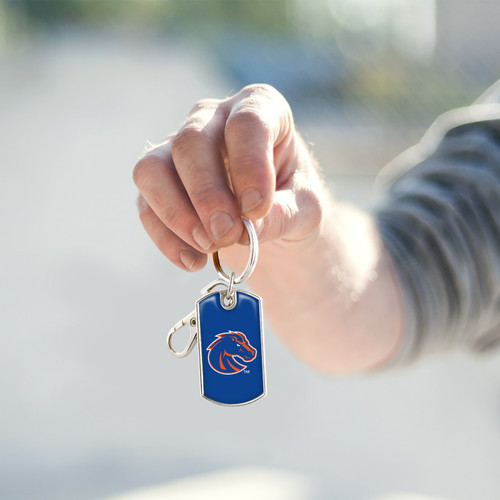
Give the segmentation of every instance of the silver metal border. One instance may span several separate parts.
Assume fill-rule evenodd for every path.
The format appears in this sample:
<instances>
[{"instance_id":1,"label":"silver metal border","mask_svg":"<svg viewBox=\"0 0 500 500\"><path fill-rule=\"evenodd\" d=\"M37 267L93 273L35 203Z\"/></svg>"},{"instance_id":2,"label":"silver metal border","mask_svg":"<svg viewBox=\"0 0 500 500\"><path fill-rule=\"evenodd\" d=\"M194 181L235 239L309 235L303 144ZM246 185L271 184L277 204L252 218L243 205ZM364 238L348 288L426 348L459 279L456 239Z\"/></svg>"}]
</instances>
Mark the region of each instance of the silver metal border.
<instances>
[{"instance_id":1,"label":"silver metal border","mask_svg":"<svg viewBox=\"0 0 500 500\"><path fill-rule=\"evenodd\" d=\"M221 291L216 291L205 295L196 301L196 316L198 328L198 354L200 381L200 394L202 398L220 406L233 407L248 405L261 399L267 395L267 379L265 358L264 337L263 317L262 298L256 294L243 290L237 290L234 292L246 294L258 299L259 303L261 340L262 369L263 373L263 393L255 399L243 403L231 404L221 403L205 396L204 394L204 385L202 363L202 344L201 340L202 336L201 329L201 323L199 317L199 303L203 300L212 295L219 294L220 296Z\"/></svg>"}]
</instances>

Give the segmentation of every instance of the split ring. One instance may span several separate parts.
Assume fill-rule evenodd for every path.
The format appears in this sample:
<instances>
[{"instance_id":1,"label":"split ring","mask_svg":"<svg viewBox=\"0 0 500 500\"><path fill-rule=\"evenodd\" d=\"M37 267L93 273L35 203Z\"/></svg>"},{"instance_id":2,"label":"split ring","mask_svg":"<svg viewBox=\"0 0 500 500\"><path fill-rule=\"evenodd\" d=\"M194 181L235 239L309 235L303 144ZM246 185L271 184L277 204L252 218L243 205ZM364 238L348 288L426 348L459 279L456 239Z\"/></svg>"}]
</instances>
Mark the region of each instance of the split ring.
<instances>
[{"instance_id":1,"label":"split ring","mask_svg":"<svg viewBox=\"0 0 500 500\"><path fill-rule=\"evenodd\" d=\"M250 255L246 267L240 276L236 277L232 283L235 285L240 284L247 280L252 273L256 265L258 258L258 252L259 252L257 235L253 224L246 218L242 217L242 220L248 233L249 237ZM215 269L217 270L219 277L228 283L231 283L231 275L225 272L222 267L220 261L218 251L217 251L212 254Z\"/></svg>"}]
</instances>

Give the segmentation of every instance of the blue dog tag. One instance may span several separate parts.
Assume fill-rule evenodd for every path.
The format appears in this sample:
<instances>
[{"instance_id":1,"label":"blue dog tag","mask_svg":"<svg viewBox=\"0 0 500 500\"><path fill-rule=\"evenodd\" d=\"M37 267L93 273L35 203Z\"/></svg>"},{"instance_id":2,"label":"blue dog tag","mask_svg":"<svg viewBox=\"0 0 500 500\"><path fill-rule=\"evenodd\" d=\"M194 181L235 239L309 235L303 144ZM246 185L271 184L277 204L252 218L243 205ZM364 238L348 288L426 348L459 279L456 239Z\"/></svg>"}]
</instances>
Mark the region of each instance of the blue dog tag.
<instances>
[{"instance_id":1,"label":"blue dog tag","mask_svg":"<svg viewBox=\"0 0 500 500\"><path fill-rule=\"evenodd\" d=\"M261 298L246 291L236 291L235 304L229 309L223 302L222 292L215 292L207 295L198 300L196 309L200 367L201 391L203 397L221 405L235 406L254 402L265 395L265 380L262 329Z\"/></svg>"},{"instance_id":2,"label":"blue dog tag","mask_svg":"<svg viewBox=\"0 0 500 500\"><path fill-rule=\"evenodd\" d=\"M172 354L179 358L187 357L198 341L201 385L201 393L203 397L215 403L227 406L238 406L253 402L263 397L266 393L261 298L249 292L237 290L234 286L242 283L249 277L256 265L258 254L258 239L254 227L249 220L242 218L249 235L250 256L246 268L240 276L236 277L235 273L227 274L221 267L217 251L213 253L214 264L220 278L209 284L202 292L203 296L196 302L196 309L174 325L167 334L167 344ZM185 326L190 327L190 338L183 352L176 350L172 344L173 334ZM224 291L212 291L218 286L224 286Z\"/></svg>"}]
</instances>

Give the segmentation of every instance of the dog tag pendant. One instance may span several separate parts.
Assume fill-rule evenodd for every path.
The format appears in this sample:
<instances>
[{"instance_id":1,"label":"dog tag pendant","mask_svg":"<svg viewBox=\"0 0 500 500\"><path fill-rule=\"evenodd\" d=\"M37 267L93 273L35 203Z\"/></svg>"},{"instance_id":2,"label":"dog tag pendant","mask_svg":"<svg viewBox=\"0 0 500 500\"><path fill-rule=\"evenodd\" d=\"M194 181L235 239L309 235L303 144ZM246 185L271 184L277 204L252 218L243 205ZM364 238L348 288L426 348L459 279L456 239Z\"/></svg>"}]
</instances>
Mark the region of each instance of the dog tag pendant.
<instances>
[{"instance_id":1,"label":"dog tag pendant","mask_svg":"<svg viewBox=\"0 0 500 500\"><path fill-rule=\"evenodd\" d=\"M196 309L173 327L168 334L167 343L170 350L177 357L183 357L189 354L198 341L200 373L201 395L212 402L227 406L236 406L248 404L265 396L266 392L261 298L251 292L235 289L235 285L239 284L246 280L255 267L258 254L258 242L253 225L243 218L250 240L250 259L244 272L238 277L226 274L220 264L218 253L213 254L214 263L220 278L201 291L203 295L196 303ZM181 352L175 351L171 343L173 333L188 323L190 327L190 337L186 349ZM223 290L213 291L217 286L223 286Z\"/></svg>"},{"instance_id":2,"label":"dog tag pendant","mask_svg":"<svg viewBox=\"0 0 500 500\"><path fill-rule=\"evenodd\" d=\"M257 400L265 395L265 381L263 355L261 304L260 297L245 291L235 291L235 305L230 309L225 309L223 292L215 292L203 297L197 302L198 336L201 388L202 396L214 402L225 405L243 405Z\"/></svg>"}]
</instances>

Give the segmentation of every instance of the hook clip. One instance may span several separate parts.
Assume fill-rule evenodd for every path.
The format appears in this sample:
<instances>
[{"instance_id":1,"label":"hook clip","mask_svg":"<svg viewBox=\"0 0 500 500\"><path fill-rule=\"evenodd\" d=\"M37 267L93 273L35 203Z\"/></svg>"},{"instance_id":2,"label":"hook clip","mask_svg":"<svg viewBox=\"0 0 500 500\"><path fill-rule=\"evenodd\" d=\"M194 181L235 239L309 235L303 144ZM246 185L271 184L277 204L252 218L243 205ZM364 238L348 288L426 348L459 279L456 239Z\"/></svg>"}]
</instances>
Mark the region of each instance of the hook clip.
<instances>
[{"instance_id":1,"label":"hook clip","mask_svg":"<svg viewBox=\"0 0 500 500\"><path fill-rule=\"evenodd\" d=\"M197 324L196 313L197 312L193 311L173 326L170 330L167 336L167 344L170 351L175 357L182 358L190 354L190 353L196 344L197 340ZM190 330L190 334L187 346L183 351L176 351L172 345L171 342L174 333L182 328L188 324Z\"/></svg>"}]
</instances>

